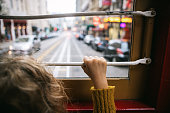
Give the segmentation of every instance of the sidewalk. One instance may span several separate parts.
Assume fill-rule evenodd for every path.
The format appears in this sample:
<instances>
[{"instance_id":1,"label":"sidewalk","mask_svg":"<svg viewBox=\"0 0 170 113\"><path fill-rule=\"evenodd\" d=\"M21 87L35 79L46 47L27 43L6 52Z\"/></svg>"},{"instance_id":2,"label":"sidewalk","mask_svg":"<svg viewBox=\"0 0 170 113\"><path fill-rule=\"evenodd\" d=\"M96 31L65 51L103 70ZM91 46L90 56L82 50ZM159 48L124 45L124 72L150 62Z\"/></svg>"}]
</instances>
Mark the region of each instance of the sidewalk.
<instances>
[{"instance_id":1,"label":"sidewalk","mask_svg":"<svg viewBox=\"0 0 170 113\"><path fill-rule=\"evenodd\" d=\"M9 50L9 46L13 44L11 43L14 41L3 41L5 42L0 42L0 54L2 54L8 51Z\"/></svg>"}]
</instances>

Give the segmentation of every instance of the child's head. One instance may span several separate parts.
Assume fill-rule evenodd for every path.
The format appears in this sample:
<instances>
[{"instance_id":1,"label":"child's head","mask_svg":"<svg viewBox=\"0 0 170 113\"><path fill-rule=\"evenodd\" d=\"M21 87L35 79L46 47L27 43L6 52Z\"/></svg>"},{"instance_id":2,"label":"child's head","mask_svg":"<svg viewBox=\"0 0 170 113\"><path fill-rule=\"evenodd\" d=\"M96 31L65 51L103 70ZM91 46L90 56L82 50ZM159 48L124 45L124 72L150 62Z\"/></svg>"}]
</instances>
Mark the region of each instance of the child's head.
<instances>
[{"instance_id":1,"label":"child's head","mask_svg":"<svg viewBox=\"0 0 170 113\"><path fill-rule=\"evenodd\" d=\"M15 112L20 113L55 113L60 112L58 113L64 112L64 101L66 96L64 92L64 90L60 82L55 79L52 74L48 73L43 66L41 66L34 60L29 58L25 58L20 57L16 58L10 58L1 60L0 67L0 111L10 112L15 113Z\"/></svg>"}]
</instances>

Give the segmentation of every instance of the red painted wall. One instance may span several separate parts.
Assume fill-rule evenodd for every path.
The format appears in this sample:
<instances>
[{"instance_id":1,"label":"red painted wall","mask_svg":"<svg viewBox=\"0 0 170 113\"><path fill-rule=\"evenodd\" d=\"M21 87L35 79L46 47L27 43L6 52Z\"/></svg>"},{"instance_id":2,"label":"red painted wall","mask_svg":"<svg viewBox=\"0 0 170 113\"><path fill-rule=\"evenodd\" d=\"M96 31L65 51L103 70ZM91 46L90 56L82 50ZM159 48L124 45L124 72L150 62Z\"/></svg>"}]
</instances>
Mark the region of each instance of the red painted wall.
<instances>
[{"instance_id":1,"label":"red painted wall","mask_svg":"<svg viewBox=\"0 0 170 113\"><path fill-rule=\"evenodd\" d=\"M165 113L169 111L169 113L170 113L170 107L169 109L170 105L170 23L169 25L169 29L167 42L165 54L163 68L160 87L158 98L157 104L158 103L157 107L157 111L160 113Z\"/></svg>"}]
</instances>

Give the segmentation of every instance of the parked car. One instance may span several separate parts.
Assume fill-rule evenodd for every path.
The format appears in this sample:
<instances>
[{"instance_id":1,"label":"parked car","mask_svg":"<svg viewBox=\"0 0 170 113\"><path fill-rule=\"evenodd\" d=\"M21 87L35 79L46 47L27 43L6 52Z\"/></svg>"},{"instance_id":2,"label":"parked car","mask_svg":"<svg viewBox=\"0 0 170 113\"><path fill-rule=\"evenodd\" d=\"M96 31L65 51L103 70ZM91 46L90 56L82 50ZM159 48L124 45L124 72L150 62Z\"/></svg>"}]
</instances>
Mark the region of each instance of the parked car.
<instances>
[{"instance_id":1,"label":"parked car","mask_svg":"<svg viewBox=\"0 0 170 113\"><path fill-rule=\"evenodd\" d=\"M45 32L41 32L36 36L42 40L44 40L48 38Z\"/></svg>"},{"instance_id":2,"label":"parked car","mask_svg":"<svg viewBox=\"0 0 170 113\"><path fill-rule=\"evenodd\" d=\"M116 59L117 62L126 61L130 60L129 59L130 51L130 42L128 41L121 41L121 47L116 49L117 54Z\"/></svg>"},{"instance_id":3,"label":"parked car","mask_svg":"<svg viewBox=\"0 0 170 113\"><path fill-rule=\"evenodd\" d=\"M47 36L47 38L51 38L58 37L59 33L57 32L50 32Z\"/></svg>"},{"instance_id":4,"label":"parked car","mask_svg":"<svg viewBox=\"0 0 170 113\"><path fill-rule=\"evenodd\" d=\"M114 59L117 55L117 48L120 48L121 46L121 40L110 40L104 51L104 57L110 61L113 61L113 57Z\"/></svg>"},{"instance_id":5,"label":"parked car","mask_svg":"<svg viewBox=\"0 0 170 113\"><path fill-rule=\"evenodd\" d=\"M19 37L13 42L12 46L9 47L10 51L11 51L15 54L31 54L36 50L40 50L40 46L41 46L40 42L40 38L38 38L34 35L24 35Z\"/></svg>"},{"instance_id":6,"label":"parked car","mask_svg":"<svg viewBox=\"0 0 170 113\"><path fill-rule=\"evenodd\" d=\"M108 43L108 41L106 40L101 40L101 38L99 37L95 37L94 40L92 40L91 44L92 48L96 50L97 51L104 51Z\"/></svg>"},{"instance_id":7,"label":"parked car","mask_svg":"<svg viewBox=\"0 0 170 113\"><path fill-rule=\"evenodd\" d=\"M86 35L84 39L84 42L89 45L91 45L91 43L94 39L94 36L92 35Z\"/></svg>"}]
</instances>

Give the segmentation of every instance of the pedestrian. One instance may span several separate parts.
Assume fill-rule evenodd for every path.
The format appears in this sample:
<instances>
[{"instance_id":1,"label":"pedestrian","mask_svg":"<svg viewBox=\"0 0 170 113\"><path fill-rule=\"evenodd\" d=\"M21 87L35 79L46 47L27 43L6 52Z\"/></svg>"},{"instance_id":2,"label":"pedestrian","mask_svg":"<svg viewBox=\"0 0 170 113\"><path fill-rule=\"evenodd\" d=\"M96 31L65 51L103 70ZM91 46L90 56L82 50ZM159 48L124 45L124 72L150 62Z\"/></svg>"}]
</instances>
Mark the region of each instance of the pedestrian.
<instances>
[{"instance_id":1,"label":"pedestrian","mask_svg":"<svg viewBox=\"0 0 170 113\"><path fill-rule=\"evenodd\" d=\"M7 35L8 40L11 40L11 36L9 32Z\"/></svg>"},{"instance_id":2,"label":"pedestrian","mask_svg":"<svg viewBox=\"0 0 170 113\"><path fill-rule=\"evenodd\" d=\"M21 57L15 57L17 58L0 59L0 92L1 90L0 97L0 112L13 113L65 113L66 111L65 107L65 103L68 99L61 82L54 78L52 74L46 71L44 67L31 58ZM91 88L93 102L94 104L94 113L99 113L97 112L106 113L115 113L114 94L113 96L114 90L114 86L108 86L106 75L106 61L104 58L96 57L84 57L84 63L82 67L84 71L91 79L93 81L94 87Z\"/></svg>"}]
</instances>

